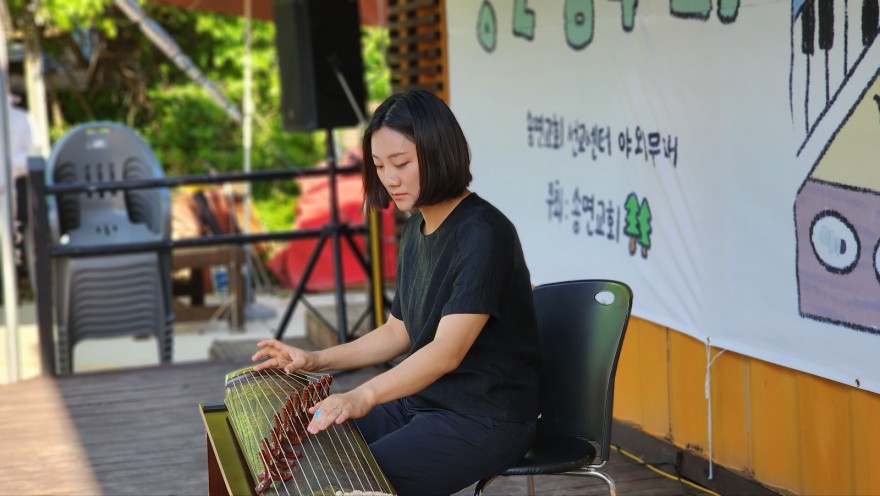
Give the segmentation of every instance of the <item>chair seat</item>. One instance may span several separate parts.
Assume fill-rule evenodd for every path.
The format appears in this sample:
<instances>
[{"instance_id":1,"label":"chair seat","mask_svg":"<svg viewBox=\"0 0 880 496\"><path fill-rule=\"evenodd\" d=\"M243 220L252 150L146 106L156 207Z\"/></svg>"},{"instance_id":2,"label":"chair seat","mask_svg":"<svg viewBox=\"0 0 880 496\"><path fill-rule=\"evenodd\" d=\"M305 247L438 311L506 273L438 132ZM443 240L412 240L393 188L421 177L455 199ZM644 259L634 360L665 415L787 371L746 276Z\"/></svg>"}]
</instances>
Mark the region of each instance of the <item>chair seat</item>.
<instances>
[{"instance_id":1,"label":"chair seat","mask_svg":"<svg viewBox=\"0 0 880 496\"><path fill-rule=\"evenodd\" d=\"M585 440L570 436L558 436L544 435L536 439L529 452L515 465L505 470L501 475L507 476L518 475L534 475L548 473L561 473L576 470L593 462L597 454L595 446Z\"/></svg>"}]
</instances>

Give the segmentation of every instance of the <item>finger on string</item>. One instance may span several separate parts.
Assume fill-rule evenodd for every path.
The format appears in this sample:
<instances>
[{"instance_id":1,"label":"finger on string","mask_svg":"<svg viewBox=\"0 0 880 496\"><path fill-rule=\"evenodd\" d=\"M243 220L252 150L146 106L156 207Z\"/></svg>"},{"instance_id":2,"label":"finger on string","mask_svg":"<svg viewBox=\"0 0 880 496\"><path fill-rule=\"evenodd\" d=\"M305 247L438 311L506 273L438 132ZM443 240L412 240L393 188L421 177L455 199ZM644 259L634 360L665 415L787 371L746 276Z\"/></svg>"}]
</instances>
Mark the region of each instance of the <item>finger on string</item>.
<instances>
[{"instance_id":1,"label":"finger on string","mask_svg":"<svg viewBox=\"0 0 880 496\"><path fill-rule=\"evenodd\" d=\"M265 341L258 343L258 345L260 348L252 357L253 360L268 356L272 357L271 356L274 352L276 356L280 353L275 351L274 347L268 346L260 346L267 342Z\"/></svg>"},{"instance_id":2,"label":"finger on string","mask_svg":"<svg viewBox=\"0 0 880 496\"><path fill-rule=\"evenodd\" d=\"M341 409L337 409L338 415L335 420L334 422L337 424L341 424L343 423L351 417L347 414L347 410L343 410L340 408Z\"/></svg>"},{"instance_id":3,"label":"finger on string","mask_svg":"<svg viewBox=\"0 0 880 496\"><path fill-rule=\"evenodd\" d=\"M341 407L327 408L322 407L317 409L316 409L313 417L308 427L309 432L315 434L326 429L334 423L342 423L337 419L342 413Z\"/></svg>"},{"instance_id":4,"label":"finger on string","mask_svg":"<svg viewBox=\"0 0 880 496\"><path fill-rule=\"evenodd\" d=\"M273 368L277 366L277 361L275 358L271 358L268 360L266 360L254 365L253 370L255 371L259 371L270 368Z\"/></svg>"},{"instance_id":5,"label":"finger on string","mask_svg":"<svg viewBox=\"0 0 880 496\"><path fill-rule=\"evenodd\" d=\"M257 347L261 348L274 347L280 343L275 339L269 339L265 340L262 340L257 343Z\"/></svg>"},{"instance_id":6,"label":"finger on string","mask_svg":"<svg viewBox=\"0 0 880 496\"><path fill-rule=\"evenodd\" d=\"M325 416L323 412L319 408L315 413L312 420L308 425L307 430L312 434L316 434L321 431L325 429L330 424L323 417Z\"/></svg>"},{"instance_id":7,"label":"finger on string","mask_svg":"<svg viewBox=\"0 0 880 496\"><path fill-rule=\"evenodd\" d=\"M323 400L316 403L308 409L308 413L314 414L319 410L320 410L322 405L324 402Z\"/></svg>"},{"instance_id":8,"label":"finger on string","mask_svg":"<svg viewBox=\"0 0 880 496\"><path fill-rule=\"evenodd\" d=\"M252 357L252 361L257 361L266 358L268 359L277 358L278 354L276 352L273 358L273 350L267 349L263 349L256 352Z\"/></svg>"}]
</instances>

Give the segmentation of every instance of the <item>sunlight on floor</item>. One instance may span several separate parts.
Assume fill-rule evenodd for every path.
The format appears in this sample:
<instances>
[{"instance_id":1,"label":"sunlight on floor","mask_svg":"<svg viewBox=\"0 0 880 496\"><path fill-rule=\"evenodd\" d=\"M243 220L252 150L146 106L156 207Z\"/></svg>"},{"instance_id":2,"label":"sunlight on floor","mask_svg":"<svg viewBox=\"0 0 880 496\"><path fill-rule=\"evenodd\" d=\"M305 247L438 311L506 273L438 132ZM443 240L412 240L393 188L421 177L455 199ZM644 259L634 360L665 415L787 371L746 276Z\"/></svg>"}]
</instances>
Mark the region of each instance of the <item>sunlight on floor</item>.
<instances>
[{"instance_id":1,"label":"sunlight on floor","mask_svg":"<svg viewBox=\"0 0 880 496\"><path fill-rule=\"evenodd\" d=\"M273 337L288 305L288 295L258 294L255 302L248 306L246 323L243 330L232 330L224 319L196 322L183 322L175 324L174 347L174 363L208 360L210 347L216 341L253 340ZM84 340L77 344L74 353L75 371L100 370L136 366L154 365L159 363L157 345L154 337L148 335ZM30 303L19 306L18 356L20 381L40 375L39 343L34 306ZM0 384L9 383L11 372L7 350L8 338L4 312L0 310ZM296 307L288 325L284 337L300 337L305 335L305 306L301 304ZM335 300L332 294L308 295L310 303L320 306L332 305ZM363 300L362 296L357 294L347 295L347 300Z\"/></svg>"}]
</instances>

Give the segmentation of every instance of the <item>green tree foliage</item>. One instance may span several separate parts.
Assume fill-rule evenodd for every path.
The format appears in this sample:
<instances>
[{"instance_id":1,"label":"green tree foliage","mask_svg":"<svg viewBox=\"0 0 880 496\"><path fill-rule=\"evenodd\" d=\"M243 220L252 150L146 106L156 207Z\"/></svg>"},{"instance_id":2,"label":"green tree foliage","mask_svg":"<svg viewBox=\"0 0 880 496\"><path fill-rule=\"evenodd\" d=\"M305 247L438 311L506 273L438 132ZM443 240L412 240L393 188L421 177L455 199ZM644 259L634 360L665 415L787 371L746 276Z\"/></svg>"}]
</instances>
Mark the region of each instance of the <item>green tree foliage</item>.
<instances>
[{"instance_id":1,"label":"green tree foliage","mask_svg":"<svg viewBox=\"0 0 880 496\"><path fill-rule=\"evenodd\" d=\"M638 242L642 247L642 256L647 257L647 251L651 246L651 234L653 229L651 225L652 217L650 206L646 198L643 199L639 208L638 217L638 221L640 234Z\"/></svg>"},{"instance_id":2,"label":"green tree foliage","mask_svg":"<svg viewBox=\"0 0 880 496\"><path fill-rule=\"evenodd\" d=\"M638 221L639 201L637 195L634 193L630 193L627 197L624 206L626 211L625 222L625 229L624 231L627 236L636 237L640 235Z\"/></svg>"},{"instance_id":3,"label":"green tree foliage","mask_svg":"<svg viewBox=\"0 0 880 496\"><path fill-rule=\"evenodd\" d=\"M390 94L391 83L390 70L385 59L385 55L390 42L388 30L380 27L365 27L362 31L362 43L365 80L369 100L376 102L385 100Z\"/></svg>"},{"instance_id":4,"label":"green tree foliage","mask_svg":"<svg viewBox=\"0 0 880 496\"><path fill-rule=\"evenodd\" d=\"M110 18L104 16L105 10L112 0L44 0L37 2L30 0L7 0L8 5L13 13L15 24L20 28L28 15L33 15L39 23L49 30L57 30L61 32L71 32L82 26L88 26L102 30L112 36L115 32L115 27Z\"/></svg>"}]
</instances>

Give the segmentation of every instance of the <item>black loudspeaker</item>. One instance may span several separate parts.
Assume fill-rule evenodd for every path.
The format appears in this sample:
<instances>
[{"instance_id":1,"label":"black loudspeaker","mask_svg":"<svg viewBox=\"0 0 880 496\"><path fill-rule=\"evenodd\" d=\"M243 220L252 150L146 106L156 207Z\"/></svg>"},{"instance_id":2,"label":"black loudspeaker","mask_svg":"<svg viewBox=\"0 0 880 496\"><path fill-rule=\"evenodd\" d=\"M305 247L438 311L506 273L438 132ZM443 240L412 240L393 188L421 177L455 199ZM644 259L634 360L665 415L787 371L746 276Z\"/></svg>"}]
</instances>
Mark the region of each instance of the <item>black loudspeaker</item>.
<instances>
[{"instance_id":1,"label":"black loudspeaker","mask_svg":"<svg viewBox=\"0 0 880 496\"><path fill-rule=\"evenodd\" d=\"M353 126L359 124L359 115L365 115L365 90L360 40L360 20L357 0L273 0L273 12L276 29L276 42L281 82L283 123L286 131L306 131ZM339 81L334 66L342 76L350 91L350 98Z\"/></svg>"}]
</instances>

